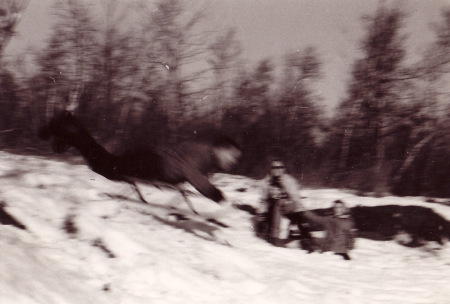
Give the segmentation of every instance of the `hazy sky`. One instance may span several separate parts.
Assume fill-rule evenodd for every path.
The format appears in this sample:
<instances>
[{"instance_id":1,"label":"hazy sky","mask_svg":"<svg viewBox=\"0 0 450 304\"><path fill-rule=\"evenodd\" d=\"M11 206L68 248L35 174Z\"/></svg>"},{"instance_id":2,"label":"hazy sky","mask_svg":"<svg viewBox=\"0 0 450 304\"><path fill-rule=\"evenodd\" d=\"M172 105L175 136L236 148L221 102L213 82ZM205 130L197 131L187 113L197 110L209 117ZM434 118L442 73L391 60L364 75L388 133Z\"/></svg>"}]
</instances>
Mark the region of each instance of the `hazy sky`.
<instances>
[{"instance_id":1,"label":"hazy sky","mask_svg":"<svg viewBox=\"0 0 450 304\"><path fill-rule=\"evenodd\" d=\"M284 53L303 49L308 46L316 46L323 63L323 78L318 86L320 94L329 108L333 107L343 98L352 63L359 56L358 49L365 30L362 20L362 15L373 14L381 2L376 0L186 0L186 7L205 8L208 18L204 26L208 29L224 29L235 27L243 49L243 57L254 62L264 58L272 58L275 65L282 64L281 59ZM450 5L450 0L404 0L402 1L383 1L389 7L402 7L409 15L406 21L409 38L407 42L409 54L413 56L419 56L426 46L433 38L430 28L430 23L439 21L441 8ZM18 35L8 44L7 53L26 52L32 46L40 47L48 35L53 17L51 13L51 4L56 0L31 0L18 29Z\"/></svg>"}]
</instances>

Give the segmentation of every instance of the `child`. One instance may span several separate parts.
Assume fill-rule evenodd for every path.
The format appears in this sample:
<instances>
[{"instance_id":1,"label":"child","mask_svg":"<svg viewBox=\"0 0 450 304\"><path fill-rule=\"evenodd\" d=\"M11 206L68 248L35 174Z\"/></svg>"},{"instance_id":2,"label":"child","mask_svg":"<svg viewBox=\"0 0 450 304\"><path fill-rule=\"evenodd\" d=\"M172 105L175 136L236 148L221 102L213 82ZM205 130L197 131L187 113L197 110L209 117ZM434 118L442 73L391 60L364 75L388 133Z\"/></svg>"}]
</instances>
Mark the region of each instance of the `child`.
<instances>
[{"instance_id":1,"label":"child","mask_svg":"<svg viewBox=\"0 0 450 304\"><path fill-rule=\"evenodd\" d=\"M335 200L333 208L334 213L333 217L329 217L319 216L309 211L304 211L304 216L308 219L323 226L326 231L326 237L318 243L322 251L334 251L336 255L340 255L346 260L350 260L349 251L354 248L354 222L345 205L341 200Z\"/></svg>"}]
</instances>

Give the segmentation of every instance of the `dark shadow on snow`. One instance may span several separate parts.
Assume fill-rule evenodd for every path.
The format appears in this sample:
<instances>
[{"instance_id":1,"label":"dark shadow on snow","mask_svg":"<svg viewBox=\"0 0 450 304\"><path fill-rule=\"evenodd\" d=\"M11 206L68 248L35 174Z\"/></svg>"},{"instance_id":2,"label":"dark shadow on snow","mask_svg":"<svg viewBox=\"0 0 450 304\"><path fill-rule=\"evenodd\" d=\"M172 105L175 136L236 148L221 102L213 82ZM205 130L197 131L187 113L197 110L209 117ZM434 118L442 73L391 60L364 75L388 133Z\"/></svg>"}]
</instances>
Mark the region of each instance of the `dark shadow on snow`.
<instances>
[{"instance_id":1,"label":"dark shadow on snow","mask_svg":"<svg viewBox=\"0 0 450 304\"><path fill-rule=\"evenodd\" d=\"M63 224L63 230L68 234L71 236L75 236L78 232L78 226L77 228L74 218L75 220L75 216L73 215L67 215Z\"/></svg>"},{"instance_id":2,"label":"dark shadow on snow","mask_svg":"<svg viewBox=\"0 0 450 304\"><path fill-rule=\"evenodd\" d=\"M440 215L435 212L431 209L425 207L417 206L382 205L373 207L363 206L357 206L350 209L355 222L355 227L358 231L358 237L382 241L395 239L398 235L406 235L410 238L408 242L402 244L410 247L419 247L424 245L428 242L434 241L442 245L445 239L450 240L450 222ZM310 210L322 216L332 216L333 212L332 208ZM252 206L246 205L239 205L238 208L255 216L256 211ZM315 223L308 221L311 231L320 231L324 229L321 226Z\"/></svg>"},{"instance_id":3,"label":"dark shadow on snow","mask_svg":"<svg viewBox=\"0 0 450 304\"><path fill-rule=\"evenodd\" d=\"M364 206L357 206L350 209L355 222L355 227L358 231L358 237L382 241L395 239L398 235L408 235L409 241L401 244L411 247L420 247L432 241L442 244L445 239L450 240L450 222L429 208L418 206L383 205L374 207ZM202 231L213 237L215 231L221 227L228 227L228 226L213 219L197 220L183 214L177 214L176 209L171 213L177 220L171 221L155 216L159 220L164 223L201 237L206 238L202 235L200 235L195 231ZM250 205L242 204L234 207L256 216L256 209ZM322 216L332 216L333 211L332 208L310 210ZM311 231L321 231L323 228L316 223L308 222ZM160 208L169 208L156 204L154 206Z\"/></svg>"},{"instance_id":4,"label":"dark shadow on snow","mask_svg":"<svg viewBox=\"0 0 450 304\"><path fill-rule=\"evenodd\" d=\"M157 215L149 214L153 216L155 219L164 224L184 231L202 239L209 241L216 241L215 232L219 230L217 226L203 221L190 219L178 220L180 219L169 220ZM173 216L176 218L176 215Z\"/></svg>"},{"instance_id":5,"label":"dark shadow on snow","mask_svg":"<svg viewBox=\"0 0 450 304\"><path fill-rule=\"evenodd\" d=\"M412 241L405 244L406 246L417 247L424 245L427 242L434 241L443 244L444 239L450 239L450 222L429 208L418 206L385 205L385 206L366 207L358 206L351 209L352 214L357 228L359 232L358 236L378 240L389 240L402 233L407 233Z\"/></svg>"},{"instance_id":6,"label":"dark shadow on snow","mask_svg":"<svg viewBox=\"0 0 450 304\"><path fill-rule=\"evenodd\" d=\"M243 211L250 213L252 215L256 215L257 213L257 209L252 206L244 204L238 204L240 205L235 205L236 208Z\"/></svg>"},{"instance_id":7,"label":"dark shadow on snow","mask_svg":"<svg viewBox=\"0 0 450 304\"><path fill-rule=\"evenodd\" d=\"M109 249L101 238L97 238L91 242L92 246L99 248L102 251L109 257L107 258L116 258L116 255Z\"/></svg>"},{"instance_id":8,"label":"dark shadow on snow","mask_svg":"<svg viewBox=\"0 0 450 304\"><path fill-rule=\"evenodd\" d=\"M138 210L141 214L150 215L163 224L171 226L209 241L216 241L214 232L219 230L220 228L228 228L228 225L213 218L202 218L201 213L199 215L192 213L191 215L181 211L179 213L176 208L169 206L151 203L143 203L139 200L119 195L105 194L110 198L124 200L140 205L167 211L168 213L168 218L165 218L156 214L152 213L151 209L147 210Z\"/></svg>"},{"instance_id":9,"label":"dark shadow on snow","mask_svg":"<svg viewBox=\"0 0 450 304\"><path fill-rule=\"evenodd\" d=\"M428 242L434 241L442 245L445 239L450 239L450 222L429 208L417 206L383 205L374 207L364 206L357 206L350 209L355 222L356 229L358 230L358 237L381 241L392 240L400 235L408 235L409 241L402 244L411 247L419 247L424 245ZM333 211L330 207L326 209L317 209L313 211L320 215L331 216ZM310 223L312 230L320 230L321 228L314 224Z\"/></svg>"},{"instance_id":10,"label":"dark shadow on snow","mask_svg":"<svg viewBox=\"0 0 450 304\"><path fill-rule=\"evenodd\" d=\"M0 223L4 225L11 225L16 227L20 229L26 230L26 226L21 223L8 213L4 208L7 205L3 202L0 202Z\"/></svg>"}]
</instances>

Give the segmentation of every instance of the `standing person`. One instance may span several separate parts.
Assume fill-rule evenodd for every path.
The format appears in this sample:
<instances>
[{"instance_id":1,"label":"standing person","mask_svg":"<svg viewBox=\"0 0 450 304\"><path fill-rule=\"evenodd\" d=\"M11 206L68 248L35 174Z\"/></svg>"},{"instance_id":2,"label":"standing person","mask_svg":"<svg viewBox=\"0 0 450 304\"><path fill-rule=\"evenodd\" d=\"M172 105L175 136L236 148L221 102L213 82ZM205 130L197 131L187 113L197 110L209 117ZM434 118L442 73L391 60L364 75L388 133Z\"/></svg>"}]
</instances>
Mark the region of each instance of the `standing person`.
<instances>
[{"instance_id":1,"label":"standing person","mask_svg":"<svg viewBox=\"0 0 450 304\"><path fill-rule=\"evenodd\" d=\"M300 211L302 211L303 207L300 201L299 186L296 180L290 175L286 173L285 167L282 161L272 161L269 175L264 180L264 185L261 205L258 211L259 217L259 222L260 226L258 231L261 236L276 246L283 246L284 241L281 236L282 230L282 218L287 218L293 223L298 225L303 237L310 238L309 232L301 223Z\"/></svg>"},{"instance_id":2,"label":"standing person","mask_svg":"<svg viewBox=\"0 0 450 304\"><path fill-rule=\"evenodd\" d=\"M354 248L354 221L344 203L339 200L334 201L333 209L334 215L331 217L319 216L310 211L305 211L304 216L310 220L324 226L326 233L326 237L318 243L322 251L334 251L336 255L342 256L346 261L351 259L348 252Z\"/></svg>"}]
</instances>

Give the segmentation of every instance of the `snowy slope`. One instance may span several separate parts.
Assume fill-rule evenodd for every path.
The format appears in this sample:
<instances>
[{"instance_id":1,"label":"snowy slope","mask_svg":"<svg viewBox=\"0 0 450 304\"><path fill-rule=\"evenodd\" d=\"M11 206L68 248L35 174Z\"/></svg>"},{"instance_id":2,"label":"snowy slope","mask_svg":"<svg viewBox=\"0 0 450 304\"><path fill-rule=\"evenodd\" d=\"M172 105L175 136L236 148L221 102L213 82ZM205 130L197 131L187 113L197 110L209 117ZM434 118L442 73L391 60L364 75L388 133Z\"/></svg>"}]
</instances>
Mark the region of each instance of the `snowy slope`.
<instances>
[{"instance_id":1,"label":"snowy slope","mask_svg":"<svg viewBox=\"0 0 450 304\"><path fill-rule=\"evenodd\" d=\"M390 241L358 240L350 263L330 254L310 254L295 248L276 248L255 237L248 213L226 206L220 206L199 196L191 197L195 208L206 217L213 216L230 227L224 228L211 224L201 218L193 216L191 221L178 221L169 215L174 207L189 212L178 193L169 190L161 191L149 186L140 186L150 205L139 204L132 188L125 184L112 182L92 172L84 165L75 165L38 157L21 156L0 152L0 201L5 204L5 210L27 227L26 231L7 225L0 225L0 303L234 303L450 303L450 246L433 244L420 248L409 248ZM371 206L383 204L416 205L430 207L450 221L450 207L425 203L423 198L380 198L358 197L344 191L329 189L301 191L309 208L328 207L334 199L342 199L352 207L358 205ZM258 203L260 182L243 177L218 174L212 179L231 201L251 205Z\"/></svg>"}]
</instances>

